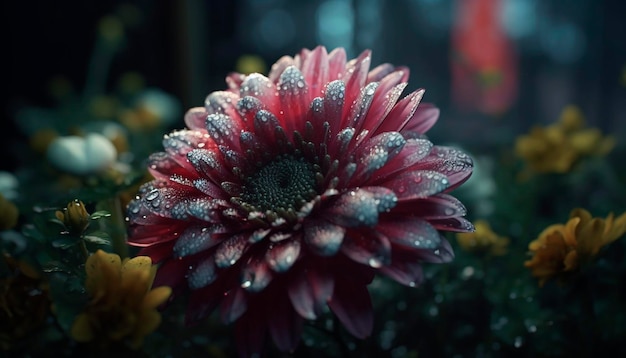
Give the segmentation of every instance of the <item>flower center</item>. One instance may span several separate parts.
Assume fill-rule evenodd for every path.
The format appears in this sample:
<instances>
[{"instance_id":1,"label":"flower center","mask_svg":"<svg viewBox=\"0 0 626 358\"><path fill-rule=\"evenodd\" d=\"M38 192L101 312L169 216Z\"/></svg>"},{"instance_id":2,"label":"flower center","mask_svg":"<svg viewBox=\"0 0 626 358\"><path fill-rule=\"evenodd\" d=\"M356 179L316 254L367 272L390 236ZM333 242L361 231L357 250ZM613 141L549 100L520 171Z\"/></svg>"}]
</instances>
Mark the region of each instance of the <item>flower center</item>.
<instances>
[{"instance_id":1,"label":"flower center","mask_svg":"<svg viewBox=\"0 0 626 358\"><path fill-rule=\"evenodd\" d=\"M302 158L297 158L290 155L283 155L268 163L253 175L246 179L241 196L242 200L260 210L278 212L282 210L287 211L291 210L298 211L303 204L311 200L317 195L316 188L316 172L313 165Z\"/></svg>"}]
</instances>

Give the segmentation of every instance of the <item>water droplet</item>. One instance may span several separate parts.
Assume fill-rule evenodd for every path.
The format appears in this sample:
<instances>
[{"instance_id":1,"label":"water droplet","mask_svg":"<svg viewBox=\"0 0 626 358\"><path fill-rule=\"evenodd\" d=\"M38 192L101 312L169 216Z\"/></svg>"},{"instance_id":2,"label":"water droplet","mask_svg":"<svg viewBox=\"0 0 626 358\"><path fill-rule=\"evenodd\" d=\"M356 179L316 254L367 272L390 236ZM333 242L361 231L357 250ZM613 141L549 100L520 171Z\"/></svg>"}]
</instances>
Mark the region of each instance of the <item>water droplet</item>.
<instances>
[{"instance_id":1,"label":"water droplet","mask_svg":"<svg viewBox=\"0 0 626 358\"><path fill-rule=\"evenodd\" d=\"M456 211L452 208L448 208L450 207L446 208L445 207L444 214L449 216L454 215Z\"/></svg>"},{"instance_id":2,"label":"water droplet","mask_svg":"<svg viewBox=\"0 0 626 358\"><path fill-rule=\"evenodd\" d=\"M146 200L149 201L155 200L159 195L159 190L157 189L152 189L145 197Z\"/></svg>"},{"instance_id":3,"label":"water droplet","mask_svg":"<svg viewBox=\"0 0 626 358\"><path fill-rule=\"evenodd\" d=\"M373 267L374 268L380 268L382 265L382 263L380 259L374 258L370 258L368 261L369 266Z\"/></svg>"},{"instance_id":4,"label":"water droplet","mask_svg":"<svg viewBox=\"0 0 626 358\"><path fill-rule=\"evenodd\" d=\"M514 341L514 345L516 348L520 348L523 344L523 337L519 336L517 336Z\"/></svg>"}]
</instances>

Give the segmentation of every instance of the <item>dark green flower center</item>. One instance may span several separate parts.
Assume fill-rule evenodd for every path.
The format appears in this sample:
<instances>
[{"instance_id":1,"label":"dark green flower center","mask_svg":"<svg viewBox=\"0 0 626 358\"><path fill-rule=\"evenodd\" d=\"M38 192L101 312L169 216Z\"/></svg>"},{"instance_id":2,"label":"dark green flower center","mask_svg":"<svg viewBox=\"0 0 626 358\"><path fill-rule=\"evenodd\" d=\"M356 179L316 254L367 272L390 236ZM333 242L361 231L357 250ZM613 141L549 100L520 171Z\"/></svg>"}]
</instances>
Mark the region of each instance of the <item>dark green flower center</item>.
<instances>
[{"instance_id":1,"label":"dark green flower center","mask_svg":"<svg viewBox=\"0 0 626 358\"><path fill-rule=\"evenodd\" d=\"M316 193L316 172L314 166L303 158L299 158L289 155L280 156L263 166L254 174L246 179L241 196L243 201L259 210L278 212L282 210L287 211L291 210L298 211L302 205L315 197Z\"/></svg>"}]
</instances>

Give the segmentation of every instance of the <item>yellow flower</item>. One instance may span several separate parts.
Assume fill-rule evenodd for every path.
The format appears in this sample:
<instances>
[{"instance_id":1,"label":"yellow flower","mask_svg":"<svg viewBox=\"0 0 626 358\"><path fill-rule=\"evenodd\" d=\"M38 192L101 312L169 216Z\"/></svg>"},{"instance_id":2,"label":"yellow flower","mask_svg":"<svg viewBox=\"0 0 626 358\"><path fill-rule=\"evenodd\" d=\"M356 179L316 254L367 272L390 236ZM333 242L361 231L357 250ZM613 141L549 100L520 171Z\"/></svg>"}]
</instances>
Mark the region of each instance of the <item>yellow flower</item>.
<instances>
[{"instance_id":1,"label":"yellow flower","mask_svg":"<svg viewBox=\"0 0 626 358\"><path fill-rule=\"evenodd\" d=\"M258 73L265 73L266 69L266 65L264 60L260 56L252 55L243 55L238 58L236 63L235 70L239 73L245 74Z\"/></svg>"},{"instance_id":2,"label":"yellow flower","mask_svg":"<svg viewBox=\"0 0 626 358\"><path fill-rule=\"evenodd\" d=\"M82 233L89 225L90 215L87 211L82 201L76 199L68 204L67 207L62 211L56 211L55 215L58 219L62 221L67 229L72 233L78 235Z\"/></svg>"},{"instance_id":3,"label":"yellow flower","mask_svg":"<svg viewBox=\"0 0 626 358\"><path fill-rule=\"evenodd\" d=\"M156 266L153 266L150 257L140 256L130 259L126 258L122 261L118 255L106 253L99 249L86 260L86 277L85 287L91 298L87 307L76 319L71 330L71 335L76 341L83 342L97 341L104 345L113 342L128 340L129 345L135 349L140 347L144 338L155 330L161 322L161 315L156 308L166 301L171 293L171 289L167 287L152 288L153 281L156 273Z\"/></svg>"},{"instance_id":4,"label":"yellow flower","mask_svg":"<svg viewBox=\"0 0 626 358\"><path fill-rule=\"evenodd\" d=\"M571 211L570 218L566 224L555 224L544 229L537 239L530 243L529 248L532 257L523 264L530 269L533 276L538 277L540 286L544 285L547 280L554 277L562 279L579 268L583 264L591 261L599 252L601 248L616 240L626 232L626 213L616 218L611 212L606 219L598 218L593 218L589 212L583 209L578 208Z\"/></svg>"},{"instance_id":5,"label":"yellow flower","mask_svg":"<svg viewBox=\"0 0 626 358\"><path fill-rule=\"evenodd\" d=\"M488 222L484 220L478 220L474 223L475 231L473 232L456 234L457 241L462 248L467 251L495 256L500 256L506 254L507 248L509 244L509 239L505 237L500 236L493 232Z\"/></svg>"},{"instance_id":6,"label":"yellow flower","mask_svg":"<svg viewBox=\"0 0 626 358\"><path fill-rule=\"evenodd\" d=\"M580 110L574 106L568 106L562 111L558 123L545 127L533 127L529 134L519 136L516 141L515 150L518 157L522 158L533 172L542 173L565 173L571 170L572 166L583 157L595 155L606 155L616 145L613 137L603 137L598 128L584 128L584 118Z\"/></svg>"}]
</instances>

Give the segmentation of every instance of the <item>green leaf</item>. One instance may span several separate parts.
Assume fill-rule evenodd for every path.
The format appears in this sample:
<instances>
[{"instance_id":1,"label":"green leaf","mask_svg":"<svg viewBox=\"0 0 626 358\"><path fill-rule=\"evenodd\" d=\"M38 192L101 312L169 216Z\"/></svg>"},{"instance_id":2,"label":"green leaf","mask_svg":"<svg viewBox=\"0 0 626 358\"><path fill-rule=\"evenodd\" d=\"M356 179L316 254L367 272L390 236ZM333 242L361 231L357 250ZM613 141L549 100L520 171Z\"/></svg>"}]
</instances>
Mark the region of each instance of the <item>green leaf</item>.
<instances>
[{"instance_id":1,"label":"green leaf","mask_svg":"<svg viewBox=\"0 0 626 358\"><path fill-rule=\"evenodd\" d=\"M91 214L90 217L93 220L97 220L104 217L110 217L111 215L108 211L102 210L98 211L97 211Z\"/></svg>"},{"instance_id":2,"label":"green leaf","mask_svg":"<svg viewBox=\"0 0 626 358\"><path fill-rule=\"evenodd\" d=\"M97 231L84 236L83 237L84 240L91 243L103 245L110 245L110 237L106 232L98 231Z\"/></svg>"},{"instance_id":3,"label":"green leaf","mask_svg":"<svg viewBox=\"0 0 626 358\"><path fill-rule=\"evenodd\" d=\"M77 244L79 242L75 239L77 238L69 237L62 237L52 241L52 246L56 248L66 249L73 246Z\"/></svg>"}]
</instances>

